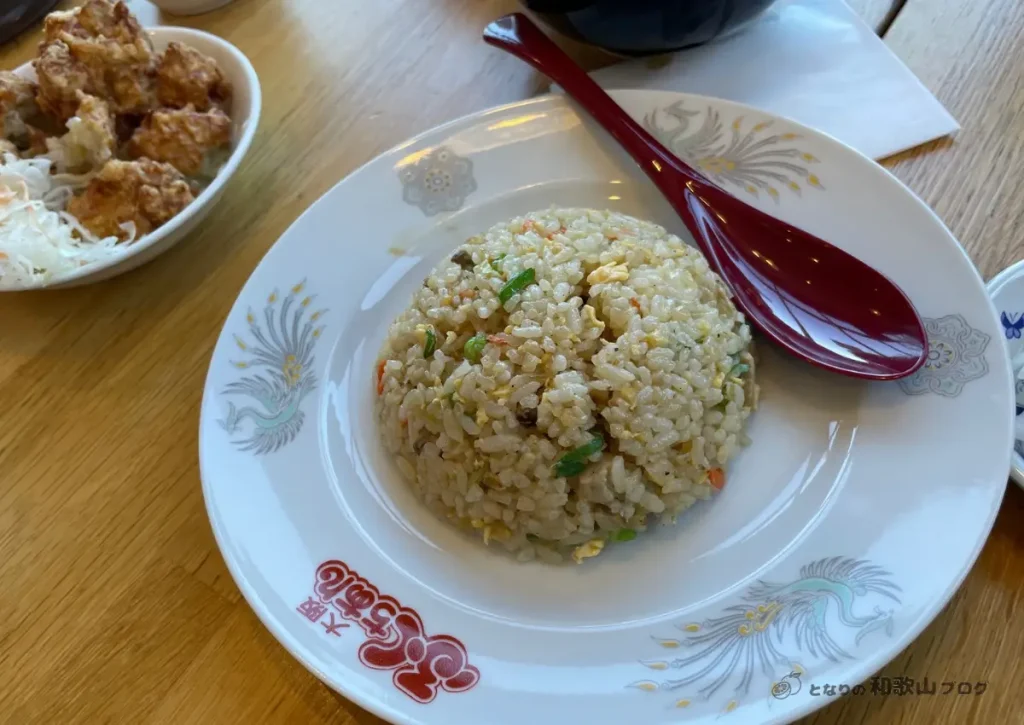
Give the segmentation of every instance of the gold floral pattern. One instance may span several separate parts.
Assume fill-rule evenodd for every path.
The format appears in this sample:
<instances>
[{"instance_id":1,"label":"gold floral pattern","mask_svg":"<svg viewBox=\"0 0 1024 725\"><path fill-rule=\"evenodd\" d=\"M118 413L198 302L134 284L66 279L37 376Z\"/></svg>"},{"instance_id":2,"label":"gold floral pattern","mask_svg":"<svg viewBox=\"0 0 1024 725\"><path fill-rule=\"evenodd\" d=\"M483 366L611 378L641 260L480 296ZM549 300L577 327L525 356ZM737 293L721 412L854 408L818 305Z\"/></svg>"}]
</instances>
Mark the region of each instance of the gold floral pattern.
<instances>
[{"instance_id":1,"label":"gold floral pattern","mask_svg":"<svg viewBox=\"0 0 1024 725\"><path fill-rule=\"evenodd\" d=\"M777 202L783 189L800 196L804 188L824 189L822 182L809 168L820 161L793 143L802 137L793 132L773 133L774 120L747 124L742 116L727 123L718 111L710 107L704 112L688 109L680 101L644 116L644 125L648 131L679 157L704 173L710 179L724 188L738 187L758 198L763 193Z\"/></svg>"}]
</instances>

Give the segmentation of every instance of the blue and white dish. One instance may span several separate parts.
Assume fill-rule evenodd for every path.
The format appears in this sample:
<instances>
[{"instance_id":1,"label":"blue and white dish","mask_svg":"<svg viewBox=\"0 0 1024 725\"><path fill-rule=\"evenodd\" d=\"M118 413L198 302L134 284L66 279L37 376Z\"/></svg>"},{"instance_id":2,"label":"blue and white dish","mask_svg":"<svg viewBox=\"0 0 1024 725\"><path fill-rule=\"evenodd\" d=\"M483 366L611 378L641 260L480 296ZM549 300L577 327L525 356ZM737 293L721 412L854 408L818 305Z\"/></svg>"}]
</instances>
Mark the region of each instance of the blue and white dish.
<instances>
[{"instance_id":1,"label":"blue and white dish","mask_svg":"<svg viewBox=\"0 0 1024 725\"><path fill-rule=\"evenodd\" d=\"M995 276L988 284L988 288L999 316L1006 348L1015 374L1015 437L1010 475L1017 484L1024 488L1024 380L1021 376L1024 365L1024 305L1024 261L1016 263Z\"/></svg>"}]
</instances>

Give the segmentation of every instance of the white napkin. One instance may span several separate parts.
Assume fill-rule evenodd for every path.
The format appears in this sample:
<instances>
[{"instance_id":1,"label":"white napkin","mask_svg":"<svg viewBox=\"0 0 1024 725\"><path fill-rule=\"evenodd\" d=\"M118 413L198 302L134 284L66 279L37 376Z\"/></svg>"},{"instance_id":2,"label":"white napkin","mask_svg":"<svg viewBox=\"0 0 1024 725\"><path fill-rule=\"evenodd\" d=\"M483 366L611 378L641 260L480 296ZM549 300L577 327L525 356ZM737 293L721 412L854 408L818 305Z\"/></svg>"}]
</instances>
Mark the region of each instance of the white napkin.
<instances>
[{"instance_id":1,"label":"white napkin","mask_svg":"<svg viewBox=\"0 0 1024 725\"><path fill-rule=\"evenodd\" d=\"M842 0L782 0L742 30L711 44L673 54L662 67L648 59L629 60L591 74L604 88L637 88L683 91L739 101L823 131L877 160L959 130L959 124L884 43Z\"/></svg>"}]
</instances>

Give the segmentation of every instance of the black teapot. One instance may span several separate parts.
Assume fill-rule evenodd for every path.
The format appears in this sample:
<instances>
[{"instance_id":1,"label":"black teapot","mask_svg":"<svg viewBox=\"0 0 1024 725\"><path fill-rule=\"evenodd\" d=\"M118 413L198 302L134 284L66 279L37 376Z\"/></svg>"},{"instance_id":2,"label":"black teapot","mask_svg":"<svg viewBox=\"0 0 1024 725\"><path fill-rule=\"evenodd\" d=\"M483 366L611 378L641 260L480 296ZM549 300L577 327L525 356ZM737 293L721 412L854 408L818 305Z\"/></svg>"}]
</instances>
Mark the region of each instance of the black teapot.
<instances>
[{"instance_id":1,"label":"black teapot","mask_svg":"<svg viewBox=\"0 0 1024 725\"><path fill-rule=\"evenodd\" d=\"M523 4L543 20L564 34L614 52L633 55L659 53L704 43L743 25L770 6L775 0L523 0Z\"/></svg>"}]
</instances>

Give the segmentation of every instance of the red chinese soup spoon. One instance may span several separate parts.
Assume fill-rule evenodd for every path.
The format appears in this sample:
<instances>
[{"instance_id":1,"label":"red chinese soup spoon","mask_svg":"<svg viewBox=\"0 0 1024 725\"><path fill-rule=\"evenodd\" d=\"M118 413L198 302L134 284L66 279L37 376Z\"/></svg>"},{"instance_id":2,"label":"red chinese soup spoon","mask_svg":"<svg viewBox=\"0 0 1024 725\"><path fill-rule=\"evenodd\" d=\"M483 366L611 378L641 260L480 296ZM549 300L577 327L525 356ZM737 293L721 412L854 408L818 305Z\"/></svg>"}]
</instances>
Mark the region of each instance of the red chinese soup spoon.
<instances>
[{"instance_id":1,"label":"red chinese soup spoon","mask_svg":"<svg viewBox=\"0 0 1024 725\"><path fill-rule=\"evenodd\" d=\"M796 356L825 369L850 376L873 380L894 380L913 374L924 362L928 349L923 323L905 294L884 275L847 253L821 239L760 211L715 185L679 159L636 123L575 63L522 14L514 13L489 24L484 33L485 41L520 58L557 83L626 149L676 210L707 259L732 290L737 305L766 336Z\"/></svg>"}]
</instances>

